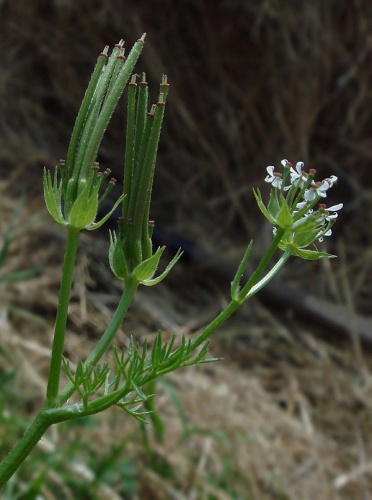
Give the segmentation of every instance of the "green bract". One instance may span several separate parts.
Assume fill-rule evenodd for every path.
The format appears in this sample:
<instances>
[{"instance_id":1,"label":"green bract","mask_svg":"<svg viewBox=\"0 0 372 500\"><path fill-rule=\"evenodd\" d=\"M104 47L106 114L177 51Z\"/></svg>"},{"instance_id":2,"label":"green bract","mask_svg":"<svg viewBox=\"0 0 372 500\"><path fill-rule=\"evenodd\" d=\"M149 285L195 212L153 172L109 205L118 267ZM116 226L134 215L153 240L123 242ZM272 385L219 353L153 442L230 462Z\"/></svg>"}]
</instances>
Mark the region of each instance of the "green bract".
<instances>
[{"instance_id":1,"label":"green bract","mask_svg":"<svg viewBox=\"0 0 372 500\"><path fill-rule=\"evenodd\" d=\"M99 194L100 182L93 186L95 172L92 172L90 177L85 186L75 200L67 217L62 213L62 182L58 177L58 170L55 171L54 180L52 180L50 172L44 169L44 176L43 180L44 186L44 197L48 211L56 222L62 225L82 230L82 229L93 230L102 226L109 218L124 198L124 195L120 196L109 213L104 216L99 222L95 222L99 205Z\"/></svg>"}]
</instances>

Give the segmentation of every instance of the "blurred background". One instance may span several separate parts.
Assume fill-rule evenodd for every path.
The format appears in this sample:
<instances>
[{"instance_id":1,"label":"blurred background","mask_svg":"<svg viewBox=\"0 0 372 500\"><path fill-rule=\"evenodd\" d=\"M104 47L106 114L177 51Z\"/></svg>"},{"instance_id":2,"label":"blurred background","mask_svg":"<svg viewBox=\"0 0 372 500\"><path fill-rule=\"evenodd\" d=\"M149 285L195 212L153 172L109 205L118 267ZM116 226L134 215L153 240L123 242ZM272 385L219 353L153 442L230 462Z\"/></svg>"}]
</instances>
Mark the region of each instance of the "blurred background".
<instances>
[{"instance_id":1,"label":"blurred background","mask_svg":"<svg viewBox=\"0 0 372 500\"><path fill-rule=\"evenodd\" d=\"M157 408L167 431L160 437L151 423L143 429L115 410L81 423L69 423L51 431L12 484L12 494L57 498L298 499L372 499L371 328L372 112L372 4L366 0L292 1L223 0L93 1L52 0L27 2L2 0L0 4L0 233L10 235L6 259L1 259L0 280L0 390L0 449L4 455L41 404L47 372L64 236L44 211L41 176L44 165L51 169L66 153L72 126L96 58L106 44L112 46L123 37L127 51L143 32L147 33L145 48L135 70L146 73L154 101L162 73L167 73L171 86L159 152L152 207L160 242L190 250L171 276L155 290L141 290L117 341L125 347L130 333L138 340L153 339L158 331L191 335L207 324L228 300L229 282L249 240L255 239L253 260L258 259L272 235L253 201L252 186L267 191L264 181L266 165L279 166L283 157L317 170L319 178L338 175L339 183L330 193L327 204L345 203L332 237L321 246L339 259L314 263L293 260L271 289L256 296L211 341L211 354L225 358L220 363L172 374L158 384ZM83 237L73 293L66 353L74 362L85 355L105 327L120 294L120 285L112 279L107 262L107 229ZM107 130L98 159L121 183L124 145L125 99ZM27 273L9 280L18 269Z\"/></svg>"}]
</instances>

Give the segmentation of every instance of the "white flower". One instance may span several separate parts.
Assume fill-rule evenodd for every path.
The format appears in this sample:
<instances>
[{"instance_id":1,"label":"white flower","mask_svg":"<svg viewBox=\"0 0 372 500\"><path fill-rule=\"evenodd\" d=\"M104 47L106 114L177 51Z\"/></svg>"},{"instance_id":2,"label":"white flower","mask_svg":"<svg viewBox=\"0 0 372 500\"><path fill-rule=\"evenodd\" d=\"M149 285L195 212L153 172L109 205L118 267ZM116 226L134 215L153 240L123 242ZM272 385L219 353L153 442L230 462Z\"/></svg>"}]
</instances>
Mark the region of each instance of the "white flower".
<instances>
[{"instance_id":1,"label":"white flower","mask_svg":"<svg viewBox=\"0 0 372 500\"><path fill-rule=\"evenodd\" d=\"M343 208L343 203L342 203L329 207L321 203L319 207L320 209L318 213L319 215L318 221L323 223L328 222L337 218L338 217L338 213L337 212Z\"/></svg>"},{"instance_id":2,"label":"white flower","mask_svg":"<svg viewBox=\"0 0 372 500\"><path fill-rule=\"evenodd\" d=\"M343 203L339 203L339 204L329 207L328 206L325 210L326 214L326 220L329 221L338 217L338 213L337 212L343 208Z\"/></svg>"},{"instance_id":3,"label":"white flower","mask_svg":"<svg viewBox=\"0 0 372 500\"><path fill-rule=\"evenodd\" d=\"M337 183L338 178L336 177L338 176L332 175L331 176L331 177L325 179L325 180L323 181L328 183L330 188L333 187L334 184Z\"/></svg>"},{"instance_id":4,"label":"white flower","mask_svg":"<svg viewBox=\"0 0 372 500\"><path fill-rule=\"evenodd\" d=\"M281 163L283 166L284 167L292 168L292 163L287 160L288 159L283 159L281 162Z\"/></svg>"},{"instance_id":5,"label":"white flower","mask_svg":"<svg viewBox=\"0 0 372 500\"><path fill-rule=\"evenodd\" d=\"M303 187L305 183L307 178L307 174L306 173L302 171L304 164L303 162L297 162L295 170L291 165L290 170L291 184L292 184L297 187Z\"/></svg>"},{"instance_id":6,"label":"white flower","mask_svg":"<svg viewBox=\"0 0 372 500\"><path fill-rule=\"evenodd\" d=\"M328 181L326 180L321 181L323 182L312 183L309 189L305 190L304 196L304 200L308 202L314 201L313 200L317 197L321 197L325 198L326 196L326 191L331 187L332 187Z\"/></svg>"},{"instance_id":7,"label":"white flower","mask_svg":"<svg viewBox=\"0 0 372 500\"><path fill-rule=\"evenodd\" d=\"M280 173L274 172L274 166L269 166L265 169L268 173L269 174L265 177L264 181L270 183L276 188L280 189L282 184L282 177Z\"/></svg>"},{"instance_id":8,"label":"white flower","mask_svg":"<svg viewBox=\"0 0 372 500\"><path fill-rule=\"evenodd\" d=\"M331 228L327 229L328 228L323 228L318 234L316 238L317 238L319 242L322 242L324 239L324 237L327 237L332 235L332 230Z\"/></svg>"},{"instance_id":9,"label":"white flower","mask_svg":"<svg viewBox=\"0 0 372 500\"><path fill-rule=\"evenodd\" d=\"M320 231L317 236L318 242L322 242L324 238L332 235L332 231L331 226L334 224L335 220L338 216L337 212L343 208L343 203L342 203L329 207L329 208L324 205L320 205L321 212L321 216L318 220L325 225Z\"/></svg>"}]
</instances>

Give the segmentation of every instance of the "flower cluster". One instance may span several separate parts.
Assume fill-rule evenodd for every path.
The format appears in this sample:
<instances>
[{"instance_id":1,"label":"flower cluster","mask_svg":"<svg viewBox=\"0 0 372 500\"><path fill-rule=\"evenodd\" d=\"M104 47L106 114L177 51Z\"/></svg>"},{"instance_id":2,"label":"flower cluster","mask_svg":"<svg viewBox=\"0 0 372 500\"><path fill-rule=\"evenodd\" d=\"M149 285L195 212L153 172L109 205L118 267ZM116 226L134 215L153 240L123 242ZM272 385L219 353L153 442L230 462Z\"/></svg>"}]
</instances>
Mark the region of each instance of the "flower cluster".
<instances>
[{"instance_id":1,"label":"flower cluster","mask_svg":"<svg viewBox=\"0 0 372 500\"><path fill-rule=\"evenodd\" d=\"M292 254L308 259L316 259L330 256L323 252L303 250L315 241L323 241L324 237L332 234L332 227L337 218L339 210L343 207L342 203L329 207L323 202L327 195L328 190L337 183L337 177L333 175L320 181L315 180L316 171L312 169L305 171L303 162L297 162L295 167L285 158L281 163L283 167L283 173L277 172L273 166L268 166L265 182L270 183L272 188L268 205L264 205L259 189L254 192L260 210L273 226L274 237L279 234L280 240L278 246L283 250L292 249Z\"/></svg>"}]
</instances>

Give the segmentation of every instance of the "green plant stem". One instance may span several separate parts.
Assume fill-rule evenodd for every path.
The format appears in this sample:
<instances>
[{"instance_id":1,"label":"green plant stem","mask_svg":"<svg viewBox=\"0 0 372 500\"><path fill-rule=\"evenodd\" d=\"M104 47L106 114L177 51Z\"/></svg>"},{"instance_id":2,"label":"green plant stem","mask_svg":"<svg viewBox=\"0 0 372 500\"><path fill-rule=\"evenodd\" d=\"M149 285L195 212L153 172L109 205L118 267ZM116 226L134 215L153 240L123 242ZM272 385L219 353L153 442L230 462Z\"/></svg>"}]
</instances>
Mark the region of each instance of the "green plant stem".
<instances>
[{"instance_id":1,"label":"green plant stem","mask_svg":"<svg viewBox=\"0 0 372 500\"><path fill-rule=\"evenodd\" d=\"M283 253L275 265L260 279L271 259L280 239L273 239L273 244L266 252L257 269L248 281L249 287L244 286L243 289L246 295L239 294L237 298L233 299L227 306L201 333L190 345L189 353L191 353L208 339L210 335L226 321L240 306L243 302L255 294L271 280L277 274L287 261L291 254L290 249ZM111 322L99 343L94 350L85 363L85 367L94 367L107 349L121 322L130 304L136 290L138 283L134 280L127 283L126 288L126 293L123 292L122 298L115 314L115 321ZM59 408L48 409L47 414L53 422L59 422L71 419L76 417L76 410L74 404L66 406L62 406L74 392L74 386L70 382L60 393ZM121 389L111 394L99 398L99 400L90 402L90 406L89 411L84 411L82 408L78 409L80 417L99 412L114 405L120 399L124 396L125 391ZM153 381L160 376L164 375L174 370L175 366L171 365L155 372L151 372L144 376L138 384L141 387ZM134 389L127 386L126 392Z\"/></svg>"},{"instance_id":2,"label":"green plant stem","mask_svg":"<svg viewBox=\"0 0 372 500\"><path fill-rule=\"evenodd\" d=\"M7 456L0 464L0 490L18 469L23 461L24 461L39 441L51 424L49 418L45 413L43 409L36 417L32 423L10 453Z\"/></svg>"},{"instance_id":3,"label":"green plant stem","mask_svg":"<svg viewBox=\"0 0 372 500\"><path fill-rule=\"evenodd\" d=\"M75 391L72 383L68 384L58 393L63 345L67 316L67 309L79 236L79 231L69 229L63 271L52 356L51 369L48 386L48 398L46 406L38 415L15 447L0 465L0 487L4 485L16 471L41 438L51 424L72 418L76 418L68 407L62 407ZM222 325L240 306L247 299L259 290L278 273L290 256L290 250L286 251L272 269L262 279L261 277L272 258L283 235L284 230L278 230L269 248L250 278L240 291L236 299L233 299L221 313L205 328L191 346L193 351L204 343L214 331ZM95 367L111 343L127 312L139 284L137 280L133 279L127 281L120 301L111 322L85 363L85 367ZM155 378L152 373L142 379L144 384L149 382ZM168 368L156 374L156 378L167 373L174 368ZM112 406L112 400L107 402L108 406Z\"/></svg>"},{"instance_id":4,"label":"green plant stem","mask_svg":"<svg viewBox=\"0 0 372 500\"><path fill-rule=\"evenodd\" d=\"M217 330L240 306L247 298L254 295L249 293L258 282L274 254L283 235L284 230L278 229L278 231L269 248L268 248L260 262L250 278L239 294L239 299L230 301L226 307L200 334L193 342L192 345L193 350L203 344L213 332ZM290 256L290 251L287 251L282 257L275 267L275 273L271 273L271 279L278 273ZM266 285L268 281L265 276L262 280ZM263 287L257 286L255 292L257 292Z\"/></svg>"},{"instance_id":5,"label":"green plant stem","mask_svg":"<svg viewBox=\"0 0 372 500\"><path fill-rule=\"evenodd\" d=\"M75 264L76 256L80 234L80 230L72 227L67 227L67 240L63 266L58 305L51 358L47 389L46 406L48 408L57 406L63 350L68 312L68 308Z\"/></svg>"},{"instance_id":6,"label":"green plant stem","mask_svg":"<svg viewBox=\"0 0 372 500\"><path fill-rule=\"evenodd\" d=\"M84 363L84 367L95 367L108 348L117 332L131 304L139 283L134 279L127 281L124 288L123 293L117 308L108 326L92 352ZM58 399L58 406L62 406L71 396L74 392L74 385L70 382L60 391Z\"/></svg>"},{"instance_id":7,"label":"green plant stem","mask_svg":"<svg viewBox=\"0 0 372 500\"><path fill-rule=\"evenodd\" d=\"M53 399L53 404L51 405L52 400L46 403L45 408L40 412L17 444L0 465L0 489L9 480L39 441L49 427L55 423L75 418L78 415L70 413L67 408L56 408L60 405L62 406L73 393L74 389L73 384L67 384L60 392L57 400ZM135 279L127 282L117 309L109 325L95 348L87 359L85 363L93 367L97 364L109 346L122 322L125 315L132 301L139 283ZM61 288L60 299L61 305L61 297L66 298L66 292L70 292L72 279L70 267L75 261L76 251L78 240L75 235L70 234L67 246ZM61 360L62 350L57 358L59 370L55 370L54 376L58 376L59 381L61 365ZM60 342L53 344L53 353L57 353L61 347ZM58 327L62 328L63 323L61 318L58 322ZM64 337L64 329L61 329L63 335ZM55 344L57 346L54 351ZM81 416L85 416L82 412Z\"/></svg>"},{"instance_id":8,"label":"green plant stem","mask_svg":"<svg viewBox=\"0 0 372 500\"><path fill-rule=\"evenodd\" d=\"M248 281L244 286L238 295L244 299L253 286L257 283L261 276L263 272L271 260L285 232L285 229L278 228L277 232L272 241L270 246L265 253L263 257L257 267Z\"/></svg>"},{"instance_id":9,"label":"green plant stem","mask_svg":"<svg viewBox=\"0 0 372 500\"><path fill-rule=\"evenodd\" d=\"M283 254L279 260L267 274L255 284L250 287L245 296L244 293L245 292L244 287L242 291L242 296L244 301L250 298L263 288L275 277L285 264L289 258L292 254L292 248L288 248Z\"/></svg>"}]
</instances>

